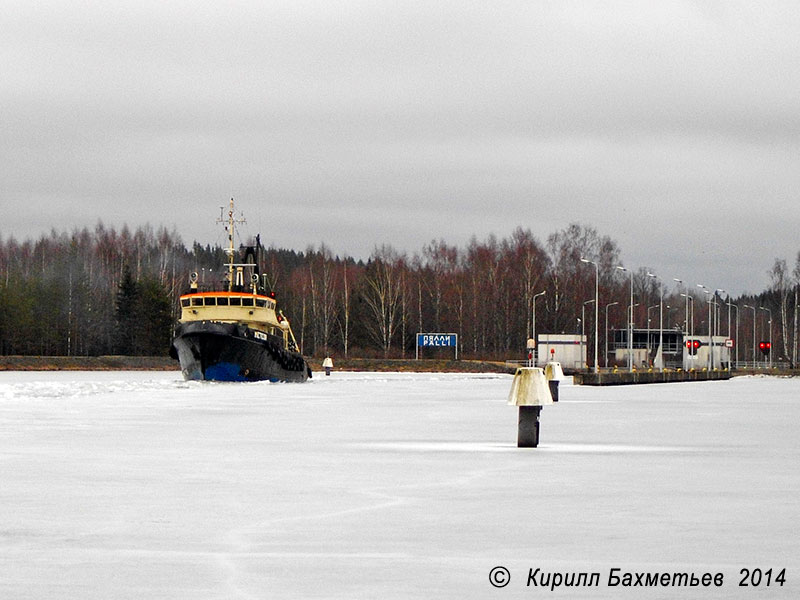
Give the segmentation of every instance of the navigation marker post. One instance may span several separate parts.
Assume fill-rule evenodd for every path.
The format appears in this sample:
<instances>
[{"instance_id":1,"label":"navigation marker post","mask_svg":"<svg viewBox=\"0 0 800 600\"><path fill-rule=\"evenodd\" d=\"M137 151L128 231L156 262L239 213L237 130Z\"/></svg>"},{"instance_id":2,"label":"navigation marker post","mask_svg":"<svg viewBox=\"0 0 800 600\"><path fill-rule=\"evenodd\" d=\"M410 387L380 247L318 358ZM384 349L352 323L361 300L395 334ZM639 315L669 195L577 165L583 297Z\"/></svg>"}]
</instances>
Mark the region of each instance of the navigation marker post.
<instances>
[{"instance_id":1,"label":"navigation marker post","mask_svg":"<svg viewBox=\"0 0 800 600\"><path fill-rule=\"evenodd\" d=\"M542 369L537 367L519 367L515 373L508 399L508 405L519 407L517 444L518 448L538 448L539 441L540 425L539 421L542 405L553 405L553 400L546 377Z\"/></svg>"}]
</instances>

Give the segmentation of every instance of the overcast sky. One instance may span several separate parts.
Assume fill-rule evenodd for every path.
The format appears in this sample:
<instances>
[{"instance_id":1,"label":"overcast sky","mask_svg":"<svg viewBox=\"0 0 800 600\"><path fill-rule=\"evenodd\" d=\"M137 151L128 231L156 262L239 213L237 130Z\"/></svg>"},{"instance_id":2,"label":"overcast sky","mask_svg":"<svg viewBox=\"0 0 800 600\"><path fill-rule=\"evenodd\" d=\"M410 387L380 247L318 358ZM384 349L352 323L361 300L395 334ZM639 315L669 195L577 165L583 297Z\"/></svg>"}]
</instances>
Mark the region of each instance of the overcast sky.
<instances>
[{"instance_id":1,"label":"overcast sky","mask_svg":"<svg viewBox=\"0 0 800 600\"><path fill-rule=\"evenodd\" d=\"M325 241L336 253L367 257L375 244L388 243L413 253L436 237L461 246L472 236L508 236L517 225L530 228L540 240L574 222L593 226L619 243L626 266L649 267L671 284L673 276L734 293L759 292L769 285L768 271L778 256L793 266L800 244L800 8L798 2L542 1L408 1L118 2L40 2L5 0L0 11L0 158L1 236L19 239L75 227L148 223L176 228L186 242L213 243L225 239L214 222L231 195L267 244L298 249Z\"/></svg>"}]
</instances>

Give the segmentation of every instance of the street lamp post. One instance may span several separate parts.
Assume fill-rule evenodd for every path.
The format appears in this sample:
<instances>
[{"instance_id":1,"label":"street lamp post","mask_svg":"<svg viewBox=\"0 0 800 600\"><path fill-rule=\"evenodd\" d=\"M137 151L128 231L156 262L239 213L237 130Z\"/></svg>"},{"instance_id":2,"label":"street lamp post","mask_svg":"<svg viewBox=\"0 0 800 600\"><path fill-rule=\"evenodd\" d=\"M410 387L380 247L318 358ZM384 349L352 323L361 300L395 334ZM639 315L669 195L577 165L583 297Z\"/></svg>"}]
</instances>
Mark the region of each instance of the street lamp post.
<instances>
[{"instance_id":1,"label":"street lamp post","mask_svg":"<svg viewBox=\"0 0 800 600\"><path fill-rule=\"evenodd\" d=\"M661 352L660 371L663 372L664 366L663 332L663 283L659 278L660 296L660 316L659 339L659 351ZM654 278L658 279L656 275L652 273L648 272L647 275Z\"/></svg>"},{"instance_id":2,"label":"street lamp post","mask_svg":"<svg viewBox=\"0 0 800 600\"><path fill-rule=\"evenodd\" d=\"M739 327L739 309L738 305L730 302L730 295L728 298L729 313L731 308L736 308L735 329L735 339L734 343L735 349L735 360L734 364L736 369L738 369L738 353L739 341L738 337Z\"/></svg>"},{"instance_id":3,"label":"street lamp post","mask_svg":"<svg viewBox=\"0 0 800 600\"><path fill-rule=\"evenodd\" d=\"M712 334L713 328L712 305L712 301L710 297L707 297L707 302L709 306L708 313L708 371L713 370L713 345ZM697 284L697 287L701 287L707 296L709 296L713 293L702 284Z\"/></svg>"},{"instance_id":4,"label":"street lamp post","mask_svg":"<svg viewBox=\"0 0 800 600\"><path fill-rule=\"evenodd\" d=\"M580 355L579 359L580 363L580 369L583 370L586 366L584 359L584 347L585 329L585 325L584 321L585 317L585 302L582 307L582 316L578 319L580 323L581 327L580 346Z\"/></svg>"},{"instance_id":5,"label":"street lamp post","mask_svg":"<svg viewBox=\"0 0 800 600\"><path fill-rule=\"evenodd\" d=\"M720 317L722 302L722 293L728 293L724 290L719 288L714 290L714 294L713 298L714 302L715 320L715 329L717 337L721 335L720 331L721 329ZM722 351L720 348L719 356L720 368L722 368L721 362L722 358ZM730 336L730 319L728 322L728 339ZM717 302L717 298L718 294L720 302Z\"/></svg>"},{"instance_id":6,"label":"street lamp post","mask_svg":"<svg viewBox=\"0 0 800 600\"><path fill-rule=\"evenodd\" d=\"M694 337L694 298L688 292L688 287L686 294L681 294L681 296L685 296L687 300L687 305L691 300L691 313L690 320L687 324L687 334L692 341ZM684 368L687 368L691 359L692 358L688 358L685 362ZM691 357L691 353L685 355Z\"/></svg>"},{"instance_id":7,"label":"street lamp post","mask_svg":"<svg viewBox=\"0 0 800 600\"><path fill-rule=\"evenodd\" d=\"M688 323L687 324L687 333L690 337L694 337L694 297L688 294L681 294L681 296L685 296L687 299L687 304L691 301L691 310Z\"/></svg>"},{"instance_id":8,"label":"street lamp post","mask_svg":"<svg viewBox=\"0 0 800 600\"><path fill-rule=\"evenodd\" d=\"M689 304L688 287L687 290L687 294L679 294L686 297L685 308L684 330L688 336L689 326L688 322L689 314ZM673 281L677 282L681 286L686 287L681 279L673 278Z\"/></svg>"},{"instance_id":9,"label":"street lamp post","mask_svg":"<svg viewBox=\"0 0 800 600\"><path fill-rule=\"evenodd\" d=\"M769 319L768 323L769 327L769 344L770 344L768 356L769 357L768 368L771 369L772 367L772 324L771 309L763 307L759 307L760 310L768 311L769 315Z\"/></svg>"},{"instance_id":10,"label":"street lamp post","mask_svg":"<svg viewBox=\"0 0 800 600\"><path fill-rule=\"evenodd\" d=\"M595 301L595 350L594 348L595 356L594 372L599 373L598 338L599 305L599 267L598 263L581 257L581 262L594 265L596 269Z\"/></svg>"},{"instance_id":11,"label":"street lamp post","mask_svg":"<svg viewBox=\"0 0 800 600\"><path fill-rule=\"evenodd\" d=\"M648 354L648 361L649 363L650 349L650 332L651 328L650 324L651 324L650 312L651 310L659 307L661 305L658 304L647 307L647 330L646 347Z\"/></svg>"},{"instance_id":12,"label":"street lamp post","mask_svg":"<svg viewBox=\"0 0 800 600\"><path fill-rule=\"evenodd\" d=\"M731 307L730 296L728 293L726 303L728 306L728 313L727 318L728 316L727 333L727 338L731 340Z\"/></svg>"},{"instance_id":13,"label":"street lamp post","mask_svg":"<svg viewBox=\"0 0 800 600\"><path fill-rule=\"evenodd\" d=\"M750 308L753 312L753 323L752 346L753 368L756 368L756 307L745 304L743 308Z\"/></svg>"},{"instance_id":14,"label":"street lamp post","mask_svg":"<svg viewBox=\"0 0 800 600\"><path fill-rule=\"evenodd\" d=\"M721 301L722 299L721 294L726 293L725 290L719 288L714 290L714 299L715 321L715 332L717 336L719 336L721 327L720 323ZM728 338L730 331L730 320L728 323ZM717 303L717 295L719 295L720 304Z\"/></svg>"},{"instance_id":15,"label":"street lamp post","mask_svg":"<svg viewBox=\"0 0 800 600\"><path fill-rule=\"evenodd\" d=\"M539 293L534 295L532 303L533 304L532 317L532 338L534 341L534 353L538 356L538 344L536 340L536 302L537 298L544 295L547 291L543 291ZM536 364L536 360L534 360L534 367Z\"/></svg>"},{"instance_id":16,"label":"street lamp post","mask_svg":"<svg viewBox=\"0 0 800 600\"><path fill-rule=\"evenodd\" d=\"M608 367L608 311L609 307L620 303L618 301L607 304L605 308L605 346L604 359L605 367Z\"/></svg>"},{"instance_id":17,"label":"street lamp post","mask_svg":"<svg viewBox=\"0 0 800 600\"><path fill-rule=\"evenodd\" d=\"M633 372L633 339L632 341L633 333L633 314L634 310L633 279L633 271L621 266L617 266L616 269L630 273L630 300L628 318L628 329L627 333L628 349L628 366L629 372Z\"/></svg>"},{"instance_id":18,"label":"street lamp post","mask_svg":"<svg viewBox=\"0 0 800 600\"><path fill-rule=\"evenodd\" d=\"M581 360L584 367L588 367L588 363L583 360L583 348L585 336L585 305L593 303L596 301L593 298L584 302L582 306L581 329Z\"/></svg>"}]
</instances>

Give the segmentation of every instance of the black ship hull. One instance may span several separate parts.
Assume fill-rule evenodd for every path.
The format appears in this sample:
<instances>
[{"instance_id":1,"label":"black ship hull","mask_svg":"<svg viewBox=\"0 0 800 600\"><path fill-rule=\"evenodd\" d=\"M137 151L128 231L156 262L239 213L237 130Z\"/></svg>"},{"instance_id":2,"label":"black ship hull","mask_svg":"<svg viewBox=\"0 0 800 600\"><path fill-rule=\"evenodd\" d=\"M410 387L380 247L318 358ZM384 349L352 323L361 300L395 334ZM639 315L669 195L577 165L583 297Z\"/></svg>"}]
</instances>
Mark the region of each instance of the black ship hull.
<instances>
[{"instance_id":1,"label":"black ship hull","mask_svg":"<svg viewBox=\"0 0 800 600\"><path fill-rule=\"evenodd\" d=\"M179 324L169 355L179 360L184 377L188 380L236 381L271 381L302 382L311 377L311 369L300 353L284 350L281 339L258 332L240 324L205 321L197 321Z\"/></svg>"}]
</instances>

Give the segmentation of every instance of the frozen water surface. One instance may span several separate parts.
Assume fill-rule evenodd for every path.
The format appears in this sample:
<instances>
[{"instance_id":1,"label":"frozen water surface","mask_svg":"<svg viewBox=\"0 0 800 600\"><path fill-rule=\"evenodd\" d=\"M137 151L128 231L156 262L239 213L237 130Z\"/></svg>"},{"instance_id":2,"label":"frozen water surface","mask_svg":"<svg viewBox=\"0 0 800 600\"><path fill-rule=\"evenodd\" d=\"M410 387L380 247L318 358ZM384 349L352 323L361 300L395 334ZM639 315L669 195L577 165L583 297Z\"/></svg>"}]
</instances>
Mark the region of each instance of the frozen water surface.
<instances>
[{"instance_id":1,"label":"frozen water surface","mask_svg":"<svg viewBox=\"0 0 800 600\"><path fill-rule=\"evenodd\" d=\"M570 598L793 598L800 597L799 452L800 380L772 378L736 378L730 381L599 388L562 385L561 402L542 411L542 445L537 449L516 449L517 408L505 405L512 378L498 375L334 373L330 378L320 374L306 384L223 384L184 382L177 373L5 373L0 378L0 598L137 598L520 598L541 595ZM723 588L612 588L606 582L611 568L634 572L723 572ZM529 568L548 573L600 572L599 587L545 590L526 587ZM740 568L786 569L786 584L755 589L738 587ZM507 588L494 589L489 582L490 569L502 565L512 574Z\"/></svg>"}]
</instances>

